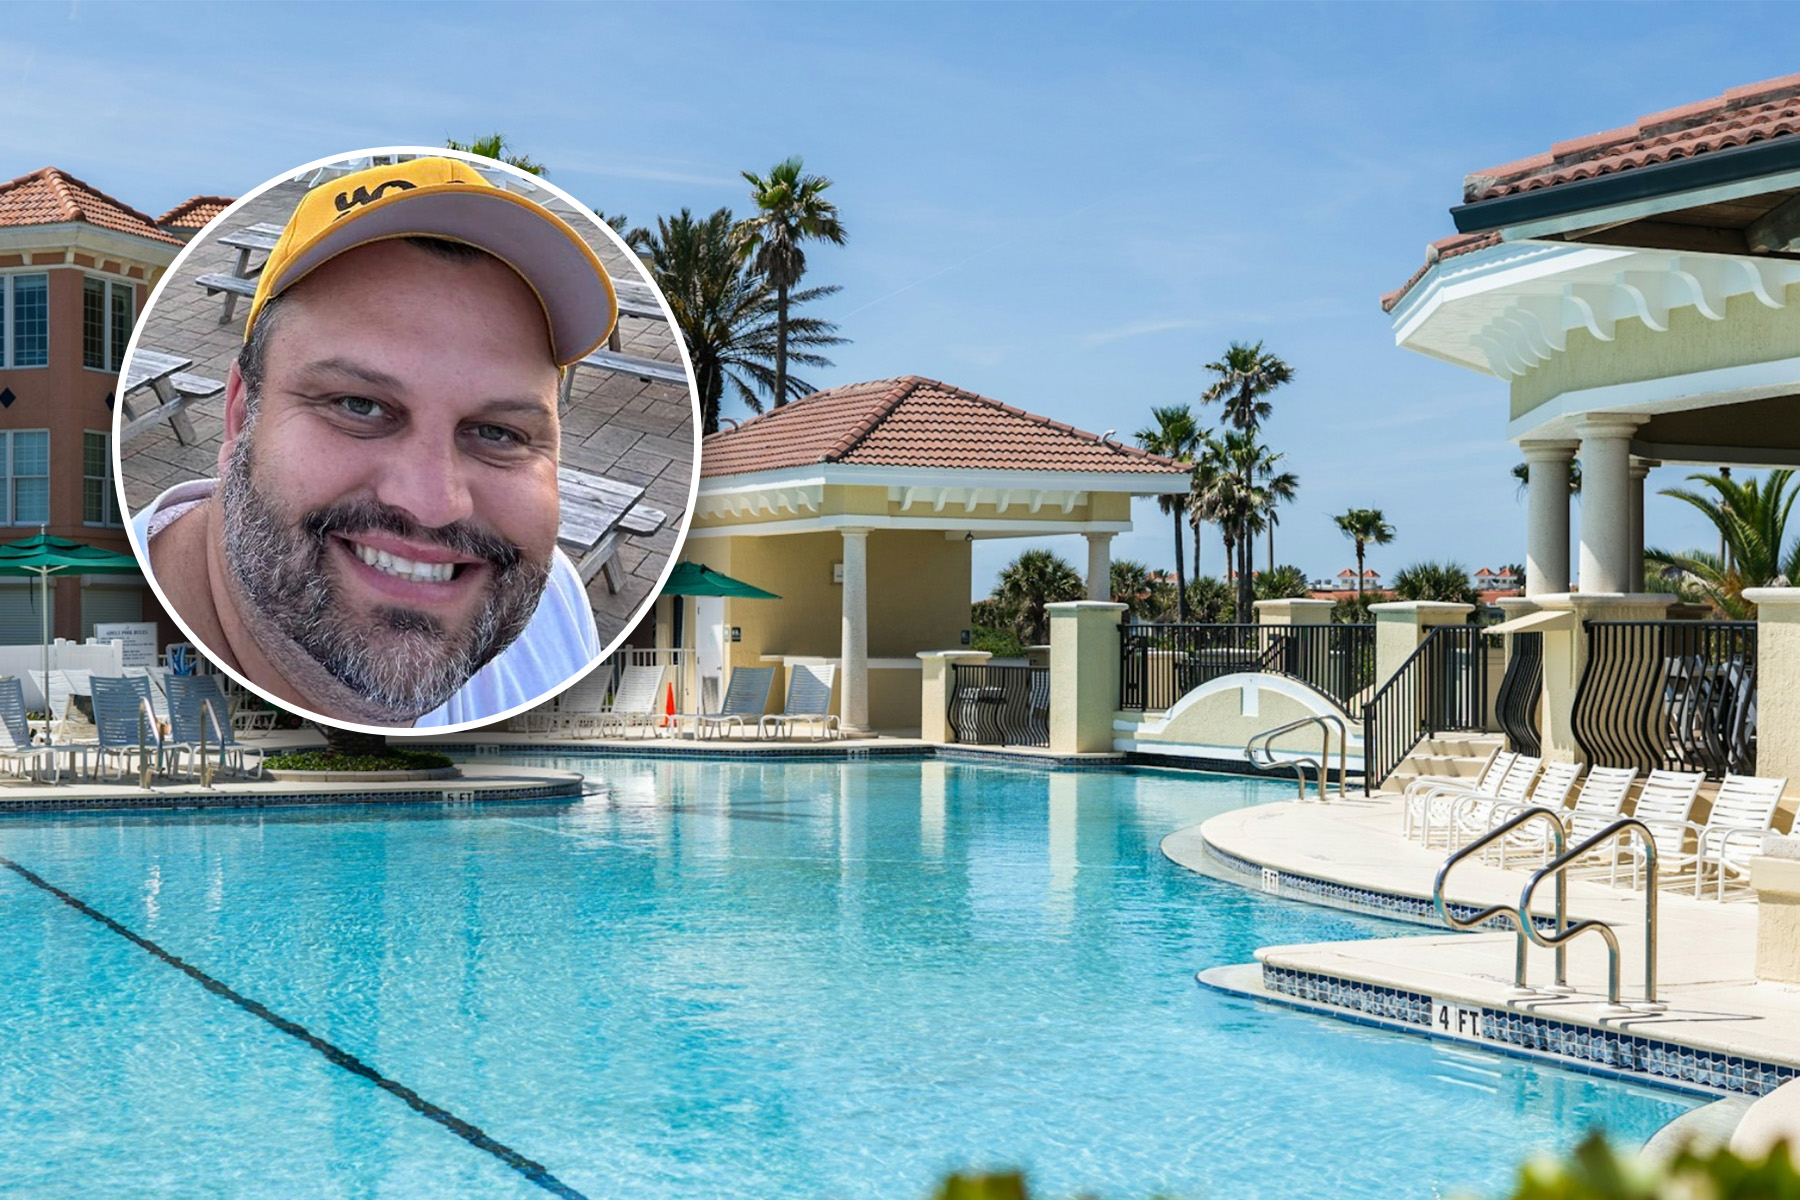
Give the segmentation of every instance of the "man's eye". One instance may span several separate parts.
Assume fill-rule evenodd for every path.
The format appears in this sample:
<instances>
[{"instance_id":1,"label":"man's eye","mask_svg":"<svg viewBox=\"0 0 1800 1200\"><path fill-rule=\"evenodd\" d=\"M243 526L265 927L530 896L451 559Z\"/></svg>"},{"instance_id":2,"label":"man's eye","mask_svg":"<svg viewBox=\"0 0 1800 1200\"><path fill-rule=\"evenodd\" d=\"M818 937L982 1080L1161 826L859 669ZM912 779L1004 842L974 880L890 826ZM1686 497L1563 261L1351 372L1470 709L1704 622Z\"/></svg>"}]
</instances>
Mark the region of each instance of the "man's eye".
<instances>
[{"instance_id":1,"label":"man's eye","mask_svg":"<svg viewBox=\"0 0 1800 1200\"><path fill-rule=\"evenodd\" d=\"M484 442L496 445L519 445L525 441L520 434L513 430L502 426L490 424L483 424L472 427L476 437Z\"/></svg>"},{"instance_id":2,"label":"man's eye","mask_svg":"<svg viewBox=\"0 0 1800 1200\"><path fill-rule=\"evenodd\" d=\"M383 407L377 402L365 397L355 396L346 396L338 399L337 404L345 412L353 416L366 418L379 415Z\"/></svg>"}]
</instances>

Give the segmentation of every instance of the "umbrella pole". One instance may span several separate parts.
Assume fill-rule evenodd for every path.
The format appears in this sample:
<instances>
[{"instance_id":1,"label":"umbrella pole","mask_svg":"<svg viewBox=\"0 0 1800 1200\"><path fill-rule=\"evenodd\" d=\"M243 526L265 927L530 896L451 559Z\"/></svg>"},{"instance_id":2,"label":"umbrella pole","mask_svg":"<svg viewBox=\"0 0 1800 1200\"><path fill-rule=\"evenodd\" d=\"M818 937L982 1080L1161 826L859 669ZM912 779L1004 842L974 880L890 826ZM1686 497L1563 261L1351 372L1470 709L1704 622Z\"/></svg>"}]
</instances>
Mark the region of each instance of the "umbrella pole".
<instances>
[{"instance_id":1,"label":"umbrella pole","mask_svg":"<svg viewBox=\"0 0 1800 1200\"><path fill-rule=\"evenodd\" d=\"M43 633L43 651L44 673L43 697L45 717L45 743L47 747L53 745L53 716L50 703L50 626L48 608L48 580L50 572L48 568L39 570L41 586L41 618Z\"/></svg>"}]
</instances>

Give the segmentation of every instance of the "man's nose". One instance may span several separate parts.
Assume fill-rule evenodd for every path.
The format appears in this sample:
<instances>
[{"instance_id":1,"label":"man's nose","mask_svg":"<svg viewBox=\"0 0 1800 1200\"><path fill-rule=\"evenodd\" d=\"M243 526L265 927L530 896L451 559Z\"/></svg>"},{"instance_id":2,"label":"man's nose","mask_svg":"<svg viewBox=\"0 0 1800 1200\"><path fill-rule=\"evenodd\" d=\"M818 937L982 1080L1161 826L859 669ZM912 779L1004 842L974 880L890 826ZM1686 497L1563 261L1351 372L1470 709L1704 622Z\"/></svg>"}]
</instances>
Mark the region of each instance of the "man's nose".
<instances>
[{"instance_id":1,"label":"man's nose","mask_svg":"<svg viewBox=\"0 0 1800 1200\"><path fill-rule=\"evenodd\" d=\"M392 454L382 466L376 492L381 502L404 511L423 527L436 528L472 517L474 508L468 473L469 465L451 440L420 436L405 439L392 447Z\"/></svg>"}]
</instances>

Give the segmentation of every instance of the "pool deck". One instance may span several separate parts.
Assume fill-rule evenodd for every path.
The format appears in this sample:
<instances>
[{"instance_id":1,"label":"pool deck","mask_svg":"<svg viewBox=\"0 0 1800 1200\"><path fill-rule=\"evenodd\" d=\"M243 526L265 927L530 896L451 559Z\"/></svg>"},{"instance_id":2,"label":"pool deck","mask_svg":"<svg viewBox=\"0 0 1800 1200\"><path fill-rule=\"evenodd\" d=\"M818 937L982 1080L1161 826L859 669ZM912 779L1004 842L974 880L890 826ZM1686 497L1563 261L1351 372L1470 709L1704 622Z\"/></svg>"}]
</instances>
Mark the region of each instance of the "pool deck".
<instances>
[{"instance_id":1,"label":"pool deck","mask_svg":"<svg viewBox=\"0 0 1800 1200\"><path fill-rule=\"evenodd\" d=\"M1218 968L1201 975L1209 986L1346 1015L1443 1033L1443 1005L1475 1014L1468 1037L1511 1041L1516 1048L1562 1036L1571 1025L1585 1041L1609 1043L1604 1051L1580 1051L1598 1066L1615 1065L1620 1040L1643 1039L1758 1063L1800 1067L1800 988L1754 980L1757 902L1742 885L1727 892L1727 902L1692 898L1690 875L1659 892L1659 996L1667 1011L1617 1015L1606 1006L1606 952L1598 935L1582 935L1569 948L1569 980L1576 993L1519 997L1513 989L1515 934L1442 932L1375 940L1262 948L1255 964ZM1237 809L1167 837L1162 850L1176 863L1202 873L1313 903L1422 921L1446 853L1402 838L1399 797L1382 795L1303 804L1291 802ZM1643 996L1643 894L1607 886L1603 870L1571 877L1568 896L1570 918L1609 921L1621 942L1623 999L1627 1007ZM1467 905L1515 904L1536 865L1507 869L1470 859L1456 868L1446 899ZM1703 1064L1673 1081L1723 1091L1766 1092L1768 1080L1719 1083ZM1528 983L1540 988L1553 982L1553 951L1530 949ZM1545 889L1533 910L1547 913L1551 894ZM1431 1001L1424 1021L1417 1019L1420 998Z\"/></svg>"}]
</instances>

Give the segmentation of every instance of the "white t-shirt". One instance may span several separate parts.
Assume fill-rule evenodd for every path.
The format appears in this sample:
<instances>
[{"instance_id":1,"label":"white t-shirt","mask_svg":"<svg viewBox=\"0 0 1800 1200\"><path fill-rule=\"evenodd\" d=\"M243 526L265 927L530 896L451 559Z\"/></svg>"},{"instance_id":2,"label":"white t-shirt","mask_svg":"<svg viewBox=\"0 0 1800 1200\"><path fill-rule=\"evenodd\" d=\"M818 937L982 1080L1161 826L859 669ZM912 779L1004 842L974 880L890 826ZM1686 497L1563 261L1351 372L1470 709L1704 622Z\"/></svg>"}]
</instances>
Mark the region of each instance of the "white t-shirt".
<instances>
[{"instance_id":1,"label":"white t-shirt","mask_svg":"<svg viewBox=\"0 0 1800 1200\"><path fill-rule=\"evenodd\" d=\"M553 555L548 581L530 623L518 639L471 677L445 704L417 719L414 728L439 727L488 719L556 691L598 657L601 648L586 590L574 565L559 548ZM144 574L151 576L147 552L151 540L185 511L211 497L217 481L199 480L173 486L135 516L132 523L140 546L145 547Z\"/></svg>"}]
</instances>

